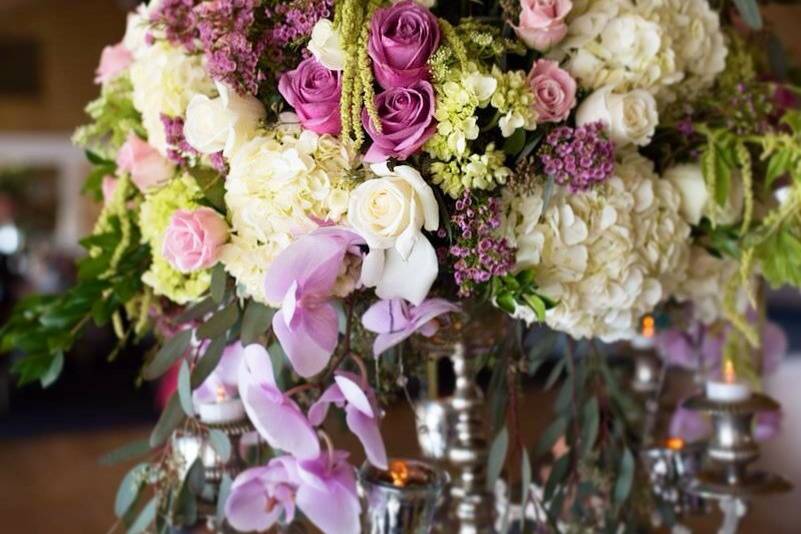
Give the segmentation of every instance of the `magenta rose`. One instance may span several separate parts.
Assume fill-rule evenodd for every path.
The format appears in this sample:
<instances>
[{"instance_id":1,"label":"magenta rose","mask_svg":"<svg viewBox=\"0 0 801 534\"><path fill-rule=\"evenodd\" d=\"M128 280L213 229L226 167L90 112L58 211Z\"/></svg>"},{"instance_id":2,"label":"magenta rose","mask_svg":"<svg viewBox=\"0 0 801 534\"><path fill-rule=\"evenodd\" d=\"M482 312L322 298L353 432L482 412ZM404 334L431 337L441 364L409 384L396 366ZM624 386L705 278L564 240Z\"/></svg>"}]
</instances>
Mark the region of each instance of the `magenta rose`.
<instances>
[{"instance_id":1,"label":"magenta rose","mask_svg":"<svg viewBox=\"0 0 801 534\"><path fill-rule=\"evenodd\" d=\"M169 226L165 234L162 253L172 266L180 272L187 273L211 267L217 263L221 247L228 241L228 226L222 216L212 209L205 206L193 211L179 210L172 215Z\"/></svg>"},{"instance_id":2,"label":"magenta rose","mask_svg":"<svg viewBox=\"0 0 801 534\"><path fill-rule=\"evenodd\" d=\"M520 0L521 10L519 21L519 26L515 28L517 35L531 48L541 51L546 50L563 39L567 32L567 26L564 19L573 7L571 0Z\"/></svg>"},{"instance_id":3,"label":"magenta rose","mask_svg":"<svg viewBox=\"0 0 801 534\"><path fill-rule=\"evenodd\" d=\"M560 68L557 62L544 59L540 59L536 62L528 76L528 83L535 97L533 107L537 113L539 122L559 122L565 120L576 103L575 97L577 86L576 82L568 72Z\"/></svg>"},{"instance_id":4,"label":"magenta rose","mask_svg":"<svg viewBox=\"0 0 801 534\"><path fill-rule=\"evenodd\" d=\"M433 135L437 126L434 120L435 102L434 89L428 81L420 81L410 87L398 87L384 91L376 97L376 106L381 125L380 133L375 127L366 110L363 111L362 122L373 142L365 156L365 161L369 163L382 162L392 157L403 161L414 153Z\"/></svg>"},{"instance_id":5,"label":"magenta rose","mask_svg":"<svg viewBox=\"0 0 801 534\"><path fill-rule=\"evenodd\" d=\"M310 57L299 64L295 70L283 74L280 79L278 87L281 94L295 110L303 127L319 134L339 134L341 130L340 102L341 94L341 79L339 73L328 69L317 61L314 57Z\"/></svg>"},{"instance_id":6,"label":"magenta rose","mask_svg":"<svg viewBox=\"0 0 801 534\"><path fill-rule=\"evenodd\" d=\"M377 10L372 18L368 51L373 63L373 69L378 83L385 89L401 86L410 86L428 77L427 61L440 45L441 33L437 18L427 9L411 0L406 0L385 8Z\"/></svg>"},{"instance_id":7,"label":"magenta rose","mask_svg":"<svg viewBox=\"0 0 801 534\"><path fill-rule=\"evenodd\" d=\"M175 170L174 166L154 148L135 134L130 134L118 153L116 162L120 171L130 174L131 179L141 192L145 192L153 188L158 187L170 180Z\"/></svg>"}]
</instances>

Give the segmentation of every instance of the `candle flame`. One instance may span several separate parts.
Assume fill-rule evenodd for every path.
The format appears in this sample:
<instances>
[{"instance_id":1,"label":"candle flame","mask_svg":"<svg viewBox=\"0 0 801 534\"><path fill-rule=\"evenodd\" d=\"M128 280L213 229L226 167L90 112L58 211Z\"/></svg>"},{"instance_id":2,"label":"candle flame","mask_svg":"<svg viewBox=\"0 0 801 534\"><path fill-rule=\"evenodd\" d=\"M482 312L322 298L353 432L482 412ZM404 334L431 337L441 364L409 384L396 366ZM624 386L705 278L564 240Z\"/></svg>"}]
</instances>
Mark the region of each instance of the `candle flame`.
<instances>
[{"instance_id":1,"label":"candle flame","mask_svg":"<svg viewBox=\"0 0 801 534\"><path fill-rule=\"evenodd\" d=\"M723 372L723 376L725 383L730 384L734 384L736 381L736 375L734 365L732 361L727 358L724 362Z\"/></svg>"},{"instance_id":2,"label":"candle flame","mask_svg":"<svg viewBox=\"0 0 801 534\"><path fill-rule=\"evenodd\" d=\"M218 403L221 403L227 400L228 396L228 395L223 385L218 385L216 389L216 399Z\"/></svg>"},{"instance_id":3,"label":"candle flame","mask_svg":"<svg viewBox=\"0 0 801 534\"><path fill-rule=\"evenodd\" d=\"M409 478L409 469L405 462L400 460L395 460L390 462L389 469L389 474L392 480L392 484L397 487L405 487Z\"/></svg>"},{"instance_id":4,"label":"candle flame","mask_svg":"<svg viewBox=\"0 0 801 534\"><path fill-rule=\"evenodd\" d=\"M651 315L646 315L642 320L642 336L646 338L650 338L654 337L655 333L655 318Z\"/></svg>"},{"instance_id":5,"label":"candle flame","mask_svg":"<svg viewBox=\"0 0 801 534\"><path fill-rule=\"evenodd\" d=\"M675 451L679 451L683 449L685 444L684 439L677 437L671 437L666 440L666 445L668 449Z\"/></svg>"}]
</instances>

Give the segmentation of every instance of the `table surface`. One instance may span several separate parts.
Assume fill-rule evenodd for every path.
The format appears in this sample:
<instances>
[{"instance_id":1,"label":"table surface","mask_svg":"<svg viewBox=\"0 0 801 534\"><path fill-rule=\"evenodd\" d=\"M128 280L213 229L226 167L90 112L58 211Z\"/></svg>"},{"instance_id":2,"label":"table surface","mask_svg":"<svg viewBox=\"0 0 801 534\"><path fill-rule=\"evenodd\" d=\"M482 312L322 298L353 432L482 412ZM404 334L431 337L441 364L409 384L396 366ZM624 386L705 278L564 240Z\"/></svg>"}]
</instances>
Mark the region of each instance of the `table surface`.
<instances>
[{"instance_id":1,"label":"table surface","mask_svg":"<svg viewBox=\"0 0 801 534\"><path fill-rule=\"evenodd\" d=\"M11 533L33 533L88 534L108 532L114 523L112 508L117 485L129 466L123 465L107 467L98 464L97 459L104 453L130 441L147 436L149 428L139 427L51 435L30 439L0 441L0 515L3 519L4 531ZM801 357L786 362L781 371L768 384L768 391L782 402L786 409L783 434L778 439L765 445L761 462L764 467L781 473L796 484L794 493L761 499L755 502L742 525L742 533L798 532L801 524L801 446L801 369ZM384 436L391 455L417 455L411 411L404 402L391 409L383 425ZM526 425L533 441L550 416L550 402L539 394L529 393L526 400L533 406L543 406ZM719 516L716 512L705 518L698 518L688 523L694 532L716 532ZM358 447L353 438L334 429L339 446L357 451Z\"/></svg>"}]
</instances>

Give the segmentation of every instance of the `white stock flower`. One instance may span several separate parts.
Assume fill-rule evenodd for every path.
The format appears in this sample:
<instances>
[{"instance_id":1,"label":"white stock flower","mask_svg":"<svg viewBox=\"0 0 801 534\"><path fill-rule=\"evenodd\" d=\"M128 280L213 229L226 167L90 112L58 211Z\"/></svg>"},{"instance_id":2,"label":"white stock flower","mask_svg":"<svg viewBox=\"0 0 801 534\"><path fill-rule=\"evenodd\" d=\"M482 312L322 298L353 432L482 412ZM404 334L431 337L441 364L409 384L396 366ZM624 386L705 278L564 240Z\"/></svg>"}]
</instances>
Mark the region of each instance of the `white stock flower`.
<instances>
[{"instance_id":1,"label":"white stock flower","mask_svg":"<svg viewBox=\"0 0 801 534\"><path fill-rule=\"evenodd\" d=\"M372 165L372 170L378 177L363 182L351 194L348 212L348 222L366 241L370 251L363 264L362 281L367 287L376 287L377 296L384 299L403 298L417 305L425 299L438 272L437 256L432 245L422 233L423 228L432 232L439 228L439 208L433 191L417 170L409 166L402 165L390 170L386 163Z\"/></svg>"},{"instance_id":2,"label":"white stock flower","mask_svg":"<svg viewBox=\"0 0 801 534\"><path fill-rule=\"evenodd\" d=\"M606 86L597 90L584 100L577 110L576 119L577 126L581 126L591 122L602 121L607 125L610 137L619 148L631 143L640 146L644 146L649 144L658 124L658 114L654 97L648 92L644 90L633 90L623 94L614 94L612 86Z\"/></svg>"},{"instance_id":3,"label":"white stock flower","mask_svg":"<svg viewBox=\"0 0 801 534\"><path fill-rule=\"evenodd\" d=\"M187 107L184 134L188 144L203 154L212 154L222 151L226 157L231 157L238 146L252 137L258 127L259 123L266 115L266 110L259 100L252 96L241 96L220 82L216 84L219 96L214 99L200 93L194 96Z\"/></svg>"},{"instance_id":4,"label":"white stock flower","mask_svg":"<svg viewBox=\"0 0 801 534\"><path fill-rule=\"evenodd\" d=\"M517 269L533 268L540 291L558 304L546 313L546 323L553 328L579 338L599 338L610 341L629 338L636 334L640 318L668 296L683 278L688 256L689 227L679 215L680 196L670 183L655 176L649 161L636 154L631 154L618 164L615 177L587 193L571 193L564 187L554 193L547 210L543 213L542 186L538 186L531 194L521 197L507 194L505 199L509 207L505 224L506 237L517 247Z\"/></svg>"},{"instance_id":5,"label":"white stock flower","mask_svg":"<svg viewBox=\"0 0 801 534\"><path fill-rule=\"evenodd\" d=\"M245 295L264 303L263 287L265 275L276 256L300 235L316 229L321 221L341 223L346 213L351 186L349 174L354 158L336 138L326 135L321 136L309 131L302 131L295 125L279 125L242 144L230 160L230 171L225 183L226 191L225 200L228 210L232 231L231 242L223 248L221 259L226 269L237 281Z\"/></svg>"},{"instance_id":6,"label":"white stock flower","mask_svg":"<svg viewBox=\"0 0 801 534\"><path fill-rule=\"evenodd\" d=\"M320 19L313 28L310 40L307 46L309 50L320 63L330 70L339 71L344 70L345 64L345 53L342 46L341 37L333 25L332 21L325 19Z\"/></svg>"},{"instance_id":7,"label":"white stock flower","mask_svg":"<svg viewBox=\"0 0 801 534\"><path fill-rule=\"evenodd\" d=\"M142 115L143 125L148 135L148 143L165 156L167 152L166 136L161 118L162 114L172 117L183 117L190 100L197 94L212 94L215 86L203 66L202 56L196 55L189 55L166 42L158 42L152 46L147 47L131 66L130 74L133 87L133 104Z\"/></svg>"}]
</instances>

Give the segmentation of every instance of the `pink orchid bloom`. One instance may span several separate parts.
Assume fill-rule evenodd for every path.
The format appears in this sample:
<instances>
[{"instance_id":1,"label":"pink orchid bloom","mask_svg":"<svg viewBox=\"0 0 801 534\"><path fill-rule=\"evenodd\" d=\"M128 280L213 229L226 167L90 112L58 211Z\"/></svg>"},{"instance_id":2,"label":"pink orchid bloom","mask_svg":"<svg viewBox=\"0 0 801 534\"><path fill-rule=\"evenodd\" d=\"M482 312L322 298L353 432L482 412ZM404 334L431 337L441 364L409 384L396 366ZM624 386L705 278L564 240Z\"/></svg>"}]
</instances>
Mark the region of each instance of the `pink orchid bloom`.
<instances>
[{"instance_id":1,"label":"pink orchid bloom","mask_svg":"<svg viewBox=\"0 0 801 534\"><path fill-rule=\"evenodd\" d=\"M249 418L258 432L272 447L286 451L291 451L295 457L303 459L316 458L320 453L320 445L315 430L296 403L279 389L276 383L269 353L261 345L250 345L244 349L239 374L239 392Z\"/></svg>"},{"instance_id":2,"label":"pink orchid bloom","mask_svg":"<svg viewBox=\"0 0 801 534\"><path fill-rule=\"evenodd\" d=\"M360 517L361 509L356 489L354 470L347 462L348 454L340 451L323 452L315 459L304 461L297 460L290 455L273 459L266 467L251 469L239 475L232 485L231 493L226 503L226 516L231 525L239 531L266 531L282 518L284 522L291 522L294 517L296 507L319 529L326 534L360 534Z\"/></svg>"},{"instance_id":3,"label":"pink orchid bloom","mask_svg":"<svg viewBox=\"0 0 801 534\"><path fill-rule=\"evenodd\" d=\"M309 409L309 421L316 426L321 425L326 417L330 405L334 404L340 409L344 408L346 415L346 423L351 432L358 438L364 448L368 461L375 466L381 469L387 469L388 465L386 448L379 430L379 411L374 393L365 379L355 374L344 372L338 372L335 377L335 381Z\"/></svg>"},{"instance_id":4,"label":"pink orchid bloom","mask_svg":"<svg viewBox=\"0 0 801 534\"><path fill-rule=\"evenodd\" d=\"M439 330L439 323L433 320L443 314L460 311L458 306L443 299L428 299L418 306L413 306L402 300L382 300L369 308L362 318L362 324L367 330L378 334L375 340L373 348L376 357L405 340L415 333L428 337L432 336Z\"/></svg>"},{"instance_id":5,"label":"pink orchid bloom","mask_svg":"<svg viewBox=\"0 0 801 534\"><path fill-rule=\"evenodd\" d=\"M238 396L238 378L245 350L239 342L226 347L217 366L201 385L193 391L193 401L195 405L218 402L222 399L229 399Z\"/></svg>"},{"instance_id":6,"label":"pink orchid bloom","mask_svg":"<svg viewBox=\"0 0 801 534\"><path fill-rule=\"evenodd\" d=\"M274 315L273 329L295 371L302 377L307 378L316 375L326 367L337 344L339 323L333 303L332 293L347 254L364 241L352 231L327 226L300 238L284 250L272 264L267 274L264 293L269 302L282 302L280 311Z\"/></svg>"}]
</instances>

